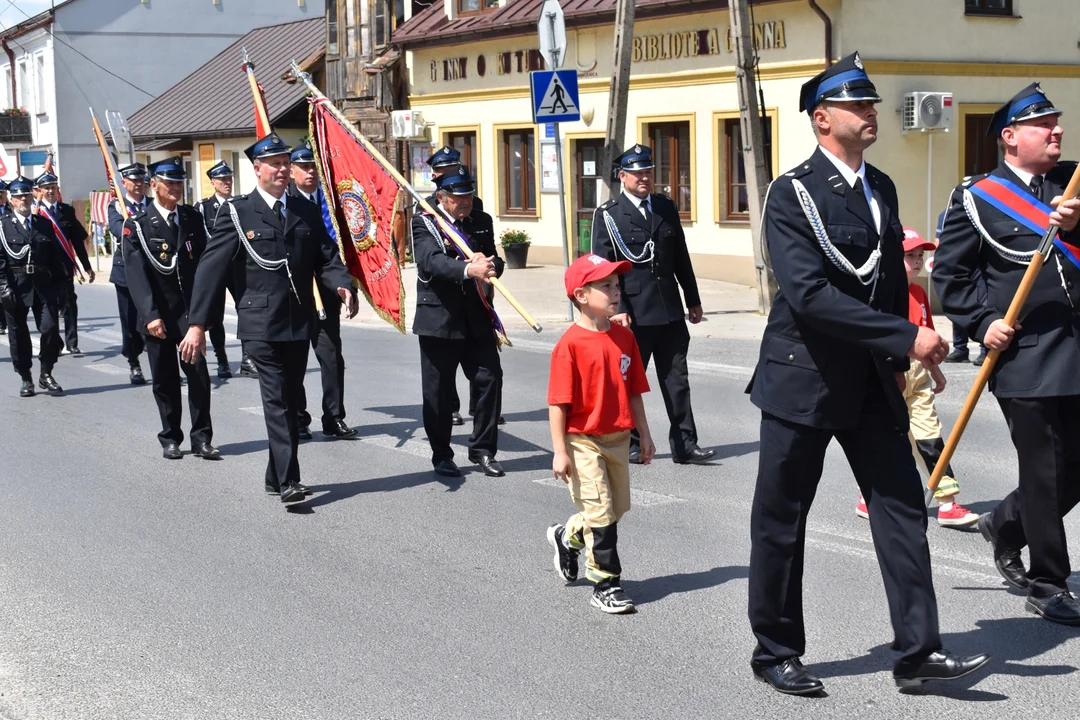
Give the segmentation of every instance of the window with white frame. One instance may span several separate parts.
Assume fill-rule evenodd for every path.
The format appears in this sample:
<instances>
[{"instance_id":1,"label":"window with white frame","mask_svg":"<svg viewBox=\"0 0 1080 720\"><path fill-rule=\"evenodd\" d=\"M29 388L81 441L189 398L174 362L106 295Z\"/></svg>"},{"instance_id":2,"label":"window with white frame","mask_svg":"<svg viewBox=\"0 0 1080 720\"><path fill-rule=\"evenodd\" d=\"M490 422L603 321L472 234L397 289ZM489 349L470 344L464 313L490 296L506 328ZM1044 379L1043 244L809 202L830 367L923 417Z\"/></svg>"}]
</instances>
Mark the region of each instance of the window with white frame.
<instances>
[{"instance_id":1,"label":"window with white frame","mask_svg":"<svg viewBox=\"0 0 1080 720\"><path fill-rule=\"evenodd\" d=\"M13 105L11 94L11 68L9 64L8 66L4 66L3 75L3 87L2 91L3 105L3 109L11 108Z\"/></svg>"},{"instance_id":2,"label":"window with white frame","mask_svg":"<svg viewBox=\"0 0 1080 720\"><path fill-rule=\"evenodd\" d=\"M35 113L41 115L49 112L46 88L47 84L45 52L40 52L35 55L34 60L35 83L36 95L36 104Z\"/></svg>"},{"instance_id":3,"label":"window with white frame","mask_svg":"<svg viewBox=\"0 0 1080 720\"><path fill-rule=\"evenodd\" d=\"M26 59L18 60L18 79L17 90L18 96L16 104L19 108L24 108L29 110L30 101L29 94L31 87L29 82L30 76L29 64Z\"/></svg>"}]
</instances>

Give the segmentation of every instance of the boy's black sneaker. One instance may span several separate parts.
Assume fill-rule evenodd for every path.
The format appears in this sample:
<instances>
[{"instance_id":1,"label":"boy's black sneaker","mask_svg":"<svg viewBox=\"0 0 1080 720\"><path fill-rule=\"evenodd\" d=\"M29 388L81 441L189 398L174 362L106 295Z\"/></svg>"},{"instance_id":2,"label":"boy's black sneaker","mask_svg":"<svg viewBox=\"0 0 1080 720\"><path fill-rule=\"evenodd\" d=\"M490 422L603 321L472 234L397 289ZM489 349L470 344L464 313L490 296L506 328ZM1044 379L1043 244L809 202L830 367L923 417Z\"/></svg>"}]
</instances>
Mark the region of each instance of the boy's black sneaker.
<instances>
[{"instance_id":1,"label":"boy's black sneaker","mask_svg":"<svg viewBox=\"0 0 1080 720\"><path fill-rule=\"evenodd\" d=\"M607 614L622 614L634 611L634 603L618 584L604 586L600 584L595 588L589 603Z\"/></svg>"},{"instance_id":2,"label":"boy's black sneaker","mask_svg":"<svg viewBox=\"0 0 1080 720\"><path fill-rule=\"evenodd\" d=\"M568 584L578 580L578 552L568 549L564 543L565 529L562 525L556 524L549 527L547 531L547 538L549 543L554 549L553 563L557 574L564 582Z\"/></svg>"}]
</instances>

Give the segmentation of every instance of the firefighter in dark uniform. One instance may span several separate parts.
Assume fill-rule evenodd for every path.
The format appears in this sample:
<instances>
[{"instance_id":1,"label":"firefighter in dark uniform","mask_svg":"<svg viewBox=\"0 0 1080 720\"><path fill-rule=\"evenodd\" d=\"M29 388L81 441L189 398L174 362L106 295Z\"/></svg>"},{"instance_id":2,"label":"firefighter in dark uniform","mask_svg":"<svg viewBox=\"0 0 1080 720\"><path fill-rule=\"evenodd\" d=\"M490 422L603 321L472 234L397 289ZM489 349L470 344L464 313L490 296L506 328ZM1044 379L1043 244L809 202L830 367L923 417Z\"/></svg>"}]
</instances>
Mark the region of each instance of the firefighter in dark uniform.
<instances>
[{"instance_id":1,"label":"firefighter in dark uniform","mask_svg":"<svg viewBox=\"0 0 1080 720\"><path fill-rule=\"evenodd\" d=\"M158 435L164 459L182 459L180 445L183 441L181 380L180 371L187 377L192 453L207 460L220 460L220 452L211 444L213 432L210 412L211 388L205 357L199 356L191 363L177 360L177 346L188 330L188 315L196 270L206 245L206 235L201 216L195 208L181 203L186 175L182 158L177 156L152 164L150 171L155 200L124 223L122 245L129 291L138 313L138 329L144 334L152 378L153 393L162 422L162 430Z\"/></svg>"},{"instance_id":2,"label":"firefighter in dark uniform","mask_svg":"<svg viewBox=\"0 0 1080 720\"><path fill-rule=\"evenodd\" d=\"M0 179L0 218L9 213L11 208L8 203L7 194L8 186L6 182ZM6 313L0 310L0 335L7 335L7 330Z\"/></svg>"},{"instance_id":3,"label":"firefighter in dark uniform","mask_svg":"<svg viewBox=\"0 0 1080 720\"><path fill-rule=\"evenodd\" d=\"M944 311L953 323L990 348L1002 351L989 382L1009 427L1018 458L1019 484L993 511L980 517L979 526L985 538L993 544L995 565L1010 585L1028 591L1025 609L1055 623L1080 626L1080 606L1067 585L1071 570L1063 517L1080 501L1080 311L1079 199L1058 203L1078 164L1061 161L1061 113L1034 83L999 108L992 118L989 130L1003 151L1003 161L989 175L970 178L953 191L932 273ZM1002 321L1050 220L1060 227L1057 237L1064 245L1055 246L1036 280L1014 330ZM1028 212L1027 218L1014 212L1008 203L993 202L986 189L997 191ZM1030 568L1025 571L1020 554L1025 545L1030 549ZM980 272L987 287L981 297L974 279ZM1039 223L1024 222L1034 213L1042 214Z\"/></svg>"},{"instance_id":4,"label":"firefighter in dark uniform","mask_svg":"<svg viewBox=\"0 0 1080 720\"><path fill-rule=\"evenodd\" d=\"M237 295L238 335L246 343L249 354L257 369L269 444L269 458L265 476L265 488L286 503L302 500L308 489L301 484L297 451L299 395L306 371L309 345L317 327L312 288L313 278L318 276L324 286L334 287L353 317L358 310L350 278L342 266L333 263L337 250L328 236L318 210L310 203L286 196L290 175L290 150L273 131L245 150L254 167L258 183L252 193L231 198L219 210L213 232L196 273L187 335L181 344L181 358L190 363L206 350L205 328L217 315L228 277L231 273Z\"/></svg>"},{"instance_id":5,"label":"firefighter in dark uniform","mask_svg":"<svg viewBox=\"0 0 1080 720\"><path fill-rule=\"evenodd\" d=\"M232 194L233 182L233 171L225 161L219 161L205 172L216 193L196 203L196 208L202 215L208 238L212 232L218 210ZM226 347L226 335L223 318L215 320L209 331L209 336L217 361L216 375L220 378L231 378L232 374ZM241 375L254 376L254 369L243 350L240 371Z\"/></svg>"},{"instance_id":6,"label":"firefighter in dark uniform","mask_svg":"<svg viewBox=\"0 0 1080 720\"><path fill-rule=\"evenodd\" d=\"M108 224L113 243L112 265L109 280L115 288L122 339L122 355L129 363L129 380L132 385L145 385L146 381L139 360L145 346L143 336L139 331L137 310L132 300L127 284L122 248L123 217L118 208L119 199L113 199L108 208ZM146 166L137 162L119 169L128 200L127 207L129 215L144 209L148 202L146 195Z\"/></svg>"},{"instance_id":7,"label":"firefighter in dark uniform","mask_svg":"<svg viewBox=\"0 0 1080 720\"><path fill-rule=\"evenodd\" d=\"M472 207L474 183L465 168L461 167L438 178L435 209L460 230L474 252L472 261L467 262L448 246L432 216L418 211L412 220L412 233L417 270L417 302L412 333L419 335L423 402L423 422L432 450L432 462L437 475L460 476L461 472L453 460L451 433L452 396L459 364L471 384L476 384L477 400L469 446L469 460L479 466L489 477L502 477L505 473L496 460L502 372L492 318L478 288L489 278L501 275L505 264L496 254L491 216Z\"/></svg>"},{"instance_id":8,"label":"firefighter in dark uniform","mask_svg":"<svg viewBox=\"0 0 1080 720\"><path fill-rule=\"evenodd\" d=\"M59 201L58 179L56 175L45 172L35 180L35 187L40 193L38 201L51 215L65 237L72 245L78 262L87 276L90 283L94 282L96 276L91 266L85 244L88 234L82 223L77 217L73 206ZM78 344L77 322L78 318L77 299L74 282L76 271L65 251L64 256L67 273L59 293L59 308L63 318L66 349L69 354L81 354Z\"/></svg>"},{"instance_id":9,"label":"firefighter in dark uniform","mask_svg":"<svg viewBox=\"0 0 1080 720\"><path fill-rule=\"evenodd\" d=\"M20 397L32 397L35 393L32 375L32 346L27 320L28 313L32 312L40 337L39 361L40 371L38 386L54 395L63 391L51 374L63 345L58 328L57 284L64 279L64 251L56 238L52 225L45 218L32 213L32 181L20 175L9 185L13 211L0 218L0 297L10 332L9 342L13 367L22 379Z\"/></svg>"},{"instance_id":10,"label":"firefighter in dark uniform","mask_svg":"<svg viewBox=\"0 0 1080 720\"><path fill-rule=\"evenodd\" d=\"M344 381L345 363L342 351L340 316L342 303L333 287L320 286L320 295L323 300L326 319L317 321L317 334L312 340L312 348L319 364L322 384L322 415L321 420L324 436L335 439L350 439L357 435L356 430L346 425L344 403ZM337 251L336 236L316 170L314 153L308 142L291 153L292 176L293 180L288 192L295 197L316 204L326 230ZM308 412L306 392L301 387L301 405L299 409L300 439L310 439L311 416ZM340 271L348 273L338 254L333 262L341 266Z\"/></svg>"},{"instance_id":11,"label":"firefighter in dark uniform","mask_svg":"<svg viewBox=\"0 0 1080 720\"><path fill-rule=\"evenodd\" d=\"M454 148L445 145L429 157L426 162L431 168L432 180L436 181L441 175L455 171L462 166L460 153ZM452 425L457 426L462 426L464 421L460 413L460 400L455 382L451 404L452 410ZM469 416L475 415L477 391L474 385L470 384ZM473 200L473 209L482 212L484 208L482 199L474 195ZM489 285L484 285L484 290L490 304L494 299L494 288ZM433 208L438 203L435 193L425 199ZM500 413L497 424L505 424L505 418ZM501 385L499 390L501 398Z\"/></svg>"},{"instance_id":12,"label":"firefighter in dark uniform","mask_svg":"<svg viewBox=\"0 0 1080 720\"><path fill-rule=\"evenodd\" d=\"M680 286L684 294L690 322L696 324L702 319L701 302L677 207L669 197L653 192L654 166L651 148L637 144L615 160L622 193L594 210L592 252L611 261L627 260L632 263L632 270L620 276L620 313L611 320L629 327L635 334L646 370L653 359L670 423L669 440L674 462L678 464L705 463L715 456L715 450L700 449L691 406L687 359L690 336L684 317ZM630 462L640 463L640 444L635 430L631 437Z\"/></svg>"},{"instance_id":13,"label":"firefighter in dark uniform","mask_svg":"<svg viewBox=\"0 0 1080 720\"><path fill-rule=\"evenodd\" d=\"M786 694L816 694L824 687L800 662L805 649L802 598L806 521L820 479L826 450L833 438L839 442L868 506L871 530L883 576L899 658L892 672L900 688L963 676L987 663L990 656L959 657L942 650L926 533L927 519L921 482L907 438L908 416L900 385L909 360L940 364L949 346L935 331L908 322L908 298L896 188L887 176L863 161L863 151L877 140L877 92L855 52L803 85L799 106L812 118L819 147L809 160L777 179L770 187L762 220L778 288L770 313L755 374L750 383L751 400L761 411L759 469L751 513L751 551L749 571L749 619L758 643L750 663L756 676Z\"/></svg>"}]
</instances>

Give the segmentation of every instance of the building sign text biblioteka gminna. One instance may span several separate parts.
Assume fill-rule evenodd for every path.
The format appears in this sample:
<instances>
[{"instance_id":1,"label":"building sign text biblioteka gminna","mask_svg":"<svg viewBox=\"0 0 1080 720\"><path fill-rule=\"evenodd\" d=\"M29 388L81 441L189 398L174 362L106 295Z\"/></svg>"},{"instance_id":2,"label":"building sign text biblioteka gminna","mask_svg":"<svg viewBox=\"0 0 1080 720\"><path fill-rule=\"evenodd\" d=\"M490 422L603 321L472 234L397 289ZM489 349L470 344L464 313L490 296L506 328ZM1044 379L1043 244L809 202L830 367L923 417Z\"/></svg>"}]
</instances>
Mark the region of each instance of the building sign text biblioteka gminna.
<instances>
[{"instance_id":1,"label":"building sign text biblioteka gminna","mask_svg":"<svg viewBox=\"0 0 1080 720\"><path fill-rule=\"evenodd\" d=\"M719 28L636 36L633 39L632 62L638 62L671 59L704 55L716 55L721 53L720 35ZM786 37L783 20L756 24L753 29L754 47L759 50L786 48ZM723 49L729 53L733 52L735 42L729 26L724 33Z\"/></svg>"},{"instance_id":2,"label":"building sign text biblioteka gminna","mask_svg":"<svg viewBox=\"0 0 1080 720\"><path fill-rule=\"evenodd\" d=\"M632 62L654 61L734 52L734 42L730 28L725 29L722 44L718 27L698 30L634 36ZM490 73L498 75L524 74L533 71L547 69L539 50L531 49L494 53L492 62L483 54L478 54L473 62L469 56L454 57L431 61L429 66L430 82L450 82L467 79L471 73L482 79ZM784 21L754 24L754 46L759 50L786 48Z\"/></svg>"}]
</instances>

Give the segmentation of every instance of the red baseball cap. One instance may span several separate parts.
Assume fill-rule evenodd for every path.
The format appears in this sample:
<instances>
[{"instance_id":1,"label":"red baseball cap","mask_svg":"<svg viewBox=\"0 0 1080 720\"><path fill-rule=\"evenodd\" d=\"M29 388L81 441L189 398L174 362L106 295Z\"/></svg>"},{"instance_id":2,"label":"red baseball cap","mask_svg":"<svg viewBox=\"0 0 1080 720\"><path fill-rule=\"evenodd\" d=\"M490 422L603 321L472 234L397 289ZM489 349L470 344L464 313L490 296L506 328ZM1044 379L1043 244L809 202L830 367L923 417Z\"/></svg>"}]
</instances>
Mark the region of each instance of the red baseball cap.
<instances>
[{"instance_id":1,"label":"red baseball cap","mask_svg":"<svg viewBox=\"0 0 1080 720\"><path fill-rule=\"evenodd\" d=\"M936 250L936 244L930 241L925 241L915 229L908 227L904 227L903 251L906 253L918 250L925 250L932 251Z\"/></svg>"},{"instance_id":2,"label":"red baseball cap","mask_svg":"<svg viewBox=\"0 0 1080 720\"><path fill-rule=\"evenodd\" d=\"M587 254L574 261L566 270L564 274L564 280L567 296L572 299L576 289L580 288L591 282L605 278L611 275L623 274L631 269L631 263L627 261L612 262L593 254Z\"/></svg>"}]
</instances>

